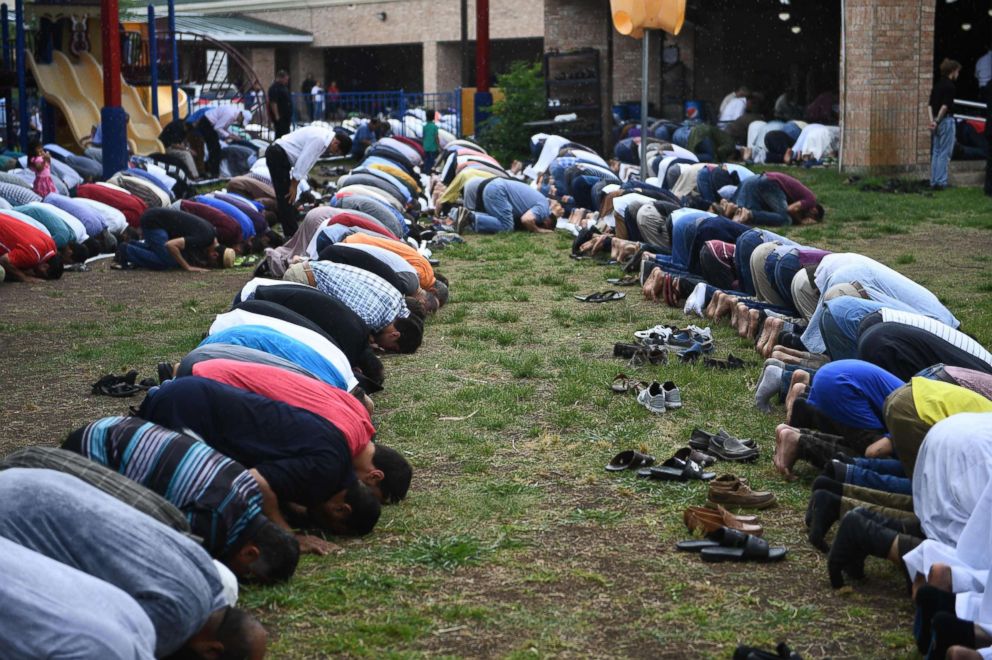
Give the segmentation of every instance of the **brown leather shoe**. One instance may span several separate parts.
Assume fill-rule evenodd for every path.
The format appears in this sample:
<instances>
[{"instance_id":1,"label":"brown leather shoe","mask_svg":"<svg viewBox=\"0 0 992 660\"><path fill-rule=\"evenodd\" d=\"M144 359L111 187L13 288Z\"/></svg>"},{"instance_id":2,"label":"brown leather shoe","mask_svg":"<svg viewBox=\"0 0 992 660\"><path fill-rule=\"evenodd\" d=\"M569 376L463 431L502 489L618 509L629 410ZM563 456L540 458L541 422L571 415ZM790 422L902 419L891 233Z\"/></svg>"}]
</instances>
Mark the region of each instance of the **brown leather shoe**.
<instances>
[{"instance_id":1,"label":"brown leather shoe","mask_svg":"<svg viewBox=\"0 0 992 660\"><path fill-rule=\"evenodd\" d=\"M722 527L736 529L755 536L763 535L763 529L760 525L744 523L721 506L714 509L703 507L689 507L684 513L684 521L689 531L694 532L698 530L703 534L709 534Z\"/></svg>"},{"instance_id":2,"label":"brown leather shoe","mask_svg":"<svg viewBox=\"0 0 992 660\"><path fill-rule=\"evenodd\" d=\"M732 475L724 475L710 482L709 491L709 502L716 505L731 506L759 509L768 508L776 504L776 499L773 493L766 491L752 491L746 482Z\"/></svg>"}]
</instances>

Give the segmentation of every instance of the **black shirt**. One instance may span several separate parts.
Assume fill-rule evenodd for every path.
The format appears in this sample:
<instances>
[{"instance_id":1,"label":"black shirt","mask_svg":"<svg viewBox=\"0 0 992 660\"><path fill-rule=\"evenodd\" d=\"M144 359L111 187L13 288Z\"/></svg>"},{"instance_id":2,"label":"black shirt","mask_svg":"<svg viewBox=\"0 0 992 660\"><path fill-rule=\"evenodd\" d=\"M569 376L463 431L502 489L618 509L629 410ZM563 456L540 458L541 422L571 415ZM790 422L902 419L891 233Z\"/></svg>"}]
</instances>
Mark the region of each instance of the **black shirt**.
<instances>
[{"instance_id":1,"label":"black shirt","mask_svg":"<svg viewBox=\"0 0 992 660\"><path fill-rule=\"evenodd\" d=\"M371 272L381 277L399 291L403 291L405 288L394 270L383 261L364 251L341 244L331 244L320 248L318 256L320 260L349 265Z\"/></svg>"},{"instance_id":2,"label":"black shirt","mask_svg":"<svg viewBox=\"0 0 992 660\"><path fill-rule=\"evenodd\" d=\"M284 321L312 331L326 339L333 344L337 345L336 340L311 320L300 314L278 303L256 299L241 302L232 309L239 309L252 313Z\"/></svg>"},{"instance_id":3,"label":"black shirt","mask_svg":"<svg viewBox=\"0 0 992 660\"><path fill-rule=\"evenodd\" d=\"M194 250L209 247L213 242L216 236L214 228L206 221L194 215L173 208L154 208L146 211L141 218L141 226L144 232L150 229L160 229L166 231L170 239L181 237L185 239L185 249Z\"/></svg>"},{"instance_id":4,"label":"black shirt","mask_svg":"<svg viewBox=\"0 0 992 660\"><path fill-rule=\"evenodd\" d=\"M948 109L945 117L949 115L953 107L956 94L955 83L948 78L942 77L936 84L933 89L930 96L930 105L935 121L942 106L947 106Z\"/></svg>"},{"instance_id":5,"label":"black shirt","mask_svg":"<svg viewBox=\"0 0 992 660\"><path fill-rule=\"evenodd\" d=\"M287 120L291 116L292 106L291 96L287 86L279 82L274 82L270 87L268 91L268 96L269 102L275 105L278 110L280 116L280 120Z\"/></svg>"},{"instance_id":6,"label":"black shirt","mask_svg":"<svg viewBox=\"0 0 992 660\"><path fill-rule=\"evenodd\" d=\"M154 393L146 397L137 414L142 418L177 431L191 430L216 450L249 468L257 469L281 501L309 505L320 504L351 485L355 479L349 447L342 432L326 420L306 410L222 383L199 377L191 376L168 381Z\"/></svg>"}]
</instances>

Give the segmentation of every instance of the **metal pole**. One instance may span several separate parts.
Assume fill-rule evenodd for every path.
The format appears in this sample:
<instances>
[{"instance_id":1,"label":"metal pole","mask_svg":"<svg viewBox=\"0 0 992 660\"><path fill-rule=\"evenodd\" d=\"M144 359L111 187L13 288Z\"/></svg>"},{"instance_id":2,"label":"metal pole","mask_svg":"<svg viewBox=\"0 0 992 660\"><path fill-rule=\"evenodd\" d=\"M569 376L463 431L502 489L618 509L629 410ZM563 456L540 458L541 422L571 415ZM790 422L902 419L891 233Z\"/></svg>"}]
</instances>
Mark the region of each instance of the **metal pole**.
<instances>
[{"instance_id":1,"label":"metal pole","mask_svg":"<svg viewBox=\"0 0 992 660\"><path fill-rule=\"evenodd\" d=\"M121 50L119 26L119 9L117 0L101 0L102 61L103 59L103 107L101 111L103 170L106 179L127 167L128 154L126 113L121 106Z\"/></svg>"},{"instance_id":2,"label":"metal pole","mask_svg":"<svg viewBox=\"0 0 992 660\"><path fill-rule=\"evenodd\" d=\"M11 67L11 56L9 26L9 11L7 3L3 3L0 7L0 30L2 30L2 52L4 67L9 70ZM12 147L14 143L14 135L12 118L13 114L12 109L12 95L10 89L6 88L4 94L4 102L5 144Z\"/></svg>"},{"instance_id":3,"label":"metal pole","mask_svg":"<svg viewBox=\"0 0 992 660\"><path fill-rule=\"evenodd\" d=\"M461 57L461 79L459 87L471 85L470 78L471 74L469 61L468 38L468 0L461 0L460 4L461 16L461 49L460 53Z\"/></svg>"},{"instance_id":4,"label":"metal pole","mask_svg":"<svg viewBox=\"0 0 992 660\"><path fill-rule=\"evenodd\" d=\"M179 68L177 40L175 22L175 0L169 0L168 5L168 22L172 53L171 54L171 85L172 107L172 116L173 120L180 118L179 111L178 83L179 77Z\"/></svg>"},{"instance_id":5,"label":"metal pole","mask_svg":"<svg viewBox=\"0 0 992 660\"><path fill-rule=\"evenodd\" d=\"M20 148L23 153L27 153L29 123L26 87L26 74L24 56L26 45L23 0L16 0L15 5L16 56L16 71L18 86L18 101L19 133Z\"/></svg>"},{"instance_id":6,"label":"metal pole","mask_svg":"<svg viewBox=\"0 0 992 660\"><path fill-rule=\"evenodd\" d=\"M476 41L476 81L477 91L481 93L488 93L490 88L490 49L489 26L489 0L476 0L477 4Z\"/></svg>"},{"instance_id":7,"label":"metal pole","mask_svg":"<svg viewBox=\"0 0 992 660\"><path fill-rule=\"evenodd\" d=\"M642 182L648 178L647 157L647 120L648 114L650 51L650 30L644 30L642 42L642 76L640 129L641 139L640 147L641 177Z\"/></svg>"},{"instance_id":8,"label":"metal pole","mask_svg":"<svg viewBox=\"0 0 992 660\"><path fill-rule=\"evenodd\" d=\"M158 63L157 40L154 5L149 4L147 8L148 18L148 34L147 32L150 73L151 109L153 115L157 118L159 114L158 79ZM179 118L174 116L174 119Z\"/></svg>"}]
</instances>

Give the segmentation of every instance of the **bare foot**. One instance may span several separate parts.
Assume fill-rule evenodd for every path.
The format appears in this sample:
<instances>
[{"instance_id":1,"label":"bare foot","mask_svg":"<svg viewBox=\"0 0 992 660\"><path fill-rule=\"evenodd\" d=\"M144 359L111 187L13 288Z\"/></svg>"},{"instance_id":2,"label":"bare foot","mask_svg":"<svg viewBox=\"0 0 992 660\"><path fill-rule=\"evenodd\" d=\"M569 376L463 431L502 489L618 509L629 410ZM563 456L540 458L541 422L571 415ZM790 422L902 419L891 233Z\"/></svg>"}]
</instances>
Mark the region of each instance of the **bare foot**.
<instances>
[{"instance_id":1,"label":"bare foot","mask_svg":"<svg viewBox=\"0 0 992 660\"><path fill-rule=\"evenodd\" d=\"M639 246L637 243L624 241L616 250L616 254L613 258L619 261L627 261L635 254ZM616 245L617 240L614 240L614 245Z\"/></svg>"},{"instance_id":2,"label":"bare foot","mask_svg":"<svg viewBox=\"0 0 992 660\"><path fill-rule=\"evenodd\" d=\"M803 351L783 346L776 346L776 350L800 359L805 359L810 357L810 353L807 351Z\"/></svg>"},{"instance_id":3,"label":"bare foot","mask_svg":"<svg viewBox=\"0 0 992 660\"><path fill-rule=\"evenodd\" d=\"M783 423L776 428L776 444L773 456L773 464L778 472L790 480L796 478L792 473L792 469L798 457L799 445L799 430Z\"/></svg>"},{"instance_id":4,"label":"bare foot","mask_svg":"<svg viewBox=\"0 0 992 660\"><path fill-rule=\"evenodd\" d=\"M719 306L714 315L713 320L717 321L726 316L730 316L732 313L737 303L737 298L726 293L721 299Z\"/></svg>"},{"instance_id":5,"label":"bare foot","mask_svg":"<svg viewBox=\"0 0 992 660\"><path fill-rule=\"evenodd\" d=\"M772 349L775 345L778 335L785 322L776 317L770 316L766 318L763 328L761 336L758 341L756 349L763 357L769 357Z\"/></svg>"},{"instance_id":6,"label":"bare foot","mask_svg":"<svg viewBox=\"0 0 992 660\"><path fill-rule=\"evenodd\" d=\"M704 311L706 318L713 319L715 318L716 312L719 308L722 298L725 294L721 291L715 291L706 307Z\"/></svg>"},{"instance_id":7,"label":"bare foot","mask_svg":"<svg viewBox=\"0 0 992 660\"><path fill-rule=\"evenodd\" d=\"M865 450L865 456L868 458L882 458L892 456L893 452L893 444L891 438L883 437L868 446Z\"/></svg>"},{"instance_id":8,"label":"bare foot","mask_svg":"<svg viewBox=\"0 0 992 660\"><path fill-rule=\"evenodd\" d=\"M756 335L760 320L760 311L755 309L750 309L748 312L748 316L747 337L753 340Z\"/></svg>"},{"instance_id":9,"label":"bare foot","mask_svg":"<svg viewBox=\"0 0 992 660\"><path fill-rule=\"evenodd\" d=\"M652 300L657 302L657 293L662 285L664 272L659 268L651 272L647 279L644 283L642 289L645 299Z\"/></svg>"},{"instance_id":10,"label":"bare foot","mask_svg":"<svg viewBox=\"0 0 992 660\"><path fill-rule=\"evenodd\" d=\"M746 336L748 320L749 320L749 308L743 303L739 302L735 305L734 314L735 321L732 319L732 324L739 336L743 337Z\"/></svg>"},{"instance_id":11,"label":"bare foot","mask_svg":"<svg viewBox=\"0 0 992 660\"><path fill-rule=\"evenodd\" d=\"M780 360L787 365L800 365L801 359L784 351L781 345L774 346L771 355L769 357Z\"/></svg>"},{"instance_id":12,"label":"bare foot","mask_svg":"<svg viewBox=\"0 0 992 660\"><path fill-rule=\"evenodd\" d=\"M953 590L952 570L949 565L942 563L934 563L931 567L927 579L927 584L936 588L949 592Z\"/></svg>"},{"instance_id":13,"label":"bare foot","mask_svg":"<svg viewBox=\"0 0 992 660\"><path fill-rule=\"evenodd\" d=\"M791 419L793 406L796 400L800 398L808 389L806 385L800 383L790 388L786 398L786 419Z\"/></svg>"},{"instance_id":14,"label":"bare foot","mask_svg":"<svg viewBox=\"0 0 992 660\"><path fill-rule=\"evenodd\" d=\"M807 371L799 369L792 373L790 384L790 388L798 384L803 384L808 387L811 383L812 377Z\"/></svg>"},{"instance_id":15,"label":"bare foot","mask_svg":"<svg viewBox=\"0 0 992 660\"><path fill-rule=\"evenodd\" d=\"M663 293L666 281L670 276L659 269L656 272L660 274L657 280L654 288L652 292L652 302L661 302L658 297Z\"/></svg>"}]
</instances>

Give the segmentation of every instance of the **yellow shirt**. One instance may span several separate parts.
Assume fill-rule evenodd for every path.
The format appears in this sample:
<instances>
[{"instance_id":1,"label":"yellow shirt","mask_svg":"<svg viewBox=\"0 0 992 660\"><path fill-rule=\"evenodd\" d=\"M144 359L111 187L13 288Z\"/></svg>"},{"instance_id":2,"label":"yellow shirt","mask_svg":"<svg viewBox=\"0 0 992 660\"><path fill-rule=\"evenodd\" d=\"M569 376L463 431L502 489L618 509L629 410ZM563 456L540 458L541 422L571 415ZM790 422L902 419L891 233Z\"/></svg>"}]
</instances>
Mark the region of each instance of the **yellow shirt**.
<instances>
[{"instance_id":1,"label":"yellow shirt","mask_svg":"<svg viewBox=\"0 0 992 660\"><path fill-rule=\"evenodd\" d=\"M955 414L966 412L975 413L992 412L992 401L968 389L952 384L920 377L914 377L911 382L914 402L919 418L923 421L932 425Z\"/></svg>"},{"instance_id":2,"label":"yellow shirt","mask_svg":"<svg viewBox=\"0 0 992 660\"><path fill-rule=\"evenodd\" d=\"M464 187L471 180L477 178L492 178L497 175L487 170L475 168L467 168L456 175L439 200L441 204L454 202L459 198Z\"/></svg>"}]
</instances>

